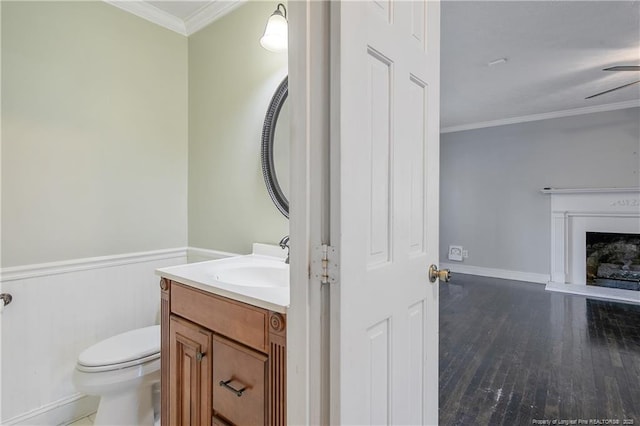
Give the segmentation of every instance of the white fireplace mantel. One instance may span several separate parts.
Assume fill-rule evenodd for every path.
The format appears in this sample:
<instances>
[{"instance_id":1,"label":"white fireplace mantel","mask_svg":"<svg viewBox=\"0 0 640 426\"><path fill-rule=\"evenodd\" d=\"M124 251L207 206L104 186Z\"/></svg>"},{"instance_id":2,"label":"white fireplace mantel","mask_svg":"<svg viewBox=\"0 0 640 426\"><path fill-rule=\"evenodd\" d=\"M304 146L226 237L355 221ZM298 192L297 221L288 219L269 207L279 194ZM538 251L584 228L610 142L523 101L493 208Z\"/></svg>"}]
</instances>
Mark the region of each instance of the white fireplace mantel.
<instances>
[{"instance_id":1,"label":"white fireplace mantel","mask_svg":"<svg viewBox=\"0 0 640 426\"><path fill-rule=\"evenodd\" d=\"M640 292L627 290L611 289L586 285L586 232L640 233L640 188L594 188L564 189L546 188L540 191L551 196L551 272L551 281L547 287L549 289L636 302L640 302Z\"/></svg>"},{"instance_id":2,"label":"white fireplace mantel","mask_svg":"<svg viewBox=\"0 0 640 426\"><path fill-rule=\"evenodd\" d=\"M640 187L636 188L543 188L540 192L547 194L576 194L599 193L606 193L610 194L615 193L636 193L640 192Z\"/></svg>"}]
</instances>

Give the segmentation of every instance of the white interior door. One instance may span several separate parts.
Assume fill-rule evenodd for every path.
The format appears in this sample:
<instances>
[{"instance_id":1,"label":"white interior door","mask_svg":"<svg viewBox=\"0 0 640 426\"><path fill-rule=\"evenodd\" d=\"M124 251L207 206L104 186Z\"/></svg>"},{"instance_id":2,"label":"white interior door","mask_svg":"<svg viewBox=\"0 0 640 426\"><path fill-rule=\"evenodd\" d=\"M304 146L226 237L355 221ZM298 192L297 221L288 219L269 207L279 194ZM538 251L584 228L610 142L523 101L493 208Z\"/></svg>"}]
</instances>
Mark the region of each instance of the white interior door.
<instances>
[{"instance_id":1,"label":"white interior door","mask_svg":"<svg viewBox=\"0 0 640 426\"><path fill-rule=\"evenodd\" d=\"M439 3L435 1L353 1L332 3L332 125L331 242L339 251L339 280L331 289L331 424L438 424L438 287L428 281L428 265L438 262L439 154Z\"/></svg>"}]
</instances>

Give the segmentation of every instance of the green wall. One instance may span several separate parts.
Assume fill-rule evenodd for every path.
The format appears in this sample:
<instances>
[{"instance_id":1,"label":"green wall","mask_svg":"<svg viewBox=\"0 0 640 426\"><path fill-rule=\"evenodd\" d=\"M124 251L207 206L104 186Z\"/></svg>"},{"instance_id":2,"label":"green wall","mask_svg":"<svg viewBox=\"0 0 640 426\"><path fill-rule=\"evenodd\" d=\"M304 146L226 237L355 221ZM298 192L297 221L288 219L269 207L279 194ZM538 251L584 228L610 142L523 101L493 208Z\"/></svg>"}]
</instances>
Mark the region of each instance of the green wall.
<instances>
[{"instance_id":1,"label":"green wall","mask_svg":"<svg viewBox=\"0 0 640 426\"><path fill-rule=\"evenodd\" d=\"M188 105L187 38L101 2L22 2L2 1L2 263L4 267L186 246L187 242L187 171Z\"/></svg>"},{"instance_id":2,"label":"green wall","mask_svg":"<svg viewBox=\"0 0 640 426\"><path fill-rule=\"evenodd\" d=\"M287 73L287 53L269 53L258 44L266 21L275 8L276 2L248 2L223 18L189 37L189 246L239 253L250 253L252 242L277 243L282 236L288 234L288 222L277 210L269 198L262 176L260 162L261 132L265 114L274 91Z\"/></svg>"},{"instance_id":3,"label":"green wall","mask_svg":"<svg viewBox=\"0 0 640 426\"><path fill-rule=\"evenodd\" d=\"M287 73L287 54L266 52L259 44L259 38L276 3L249 2L200 31L187 38L101 2L24 2L2 1L2 267L6 267L186 246L241 253L250 252L252 242L275 243L288 232L288 222L274 207L265 188L260 167L260 139L264 116L274 90Z\"/></svg>"}]
</instances>

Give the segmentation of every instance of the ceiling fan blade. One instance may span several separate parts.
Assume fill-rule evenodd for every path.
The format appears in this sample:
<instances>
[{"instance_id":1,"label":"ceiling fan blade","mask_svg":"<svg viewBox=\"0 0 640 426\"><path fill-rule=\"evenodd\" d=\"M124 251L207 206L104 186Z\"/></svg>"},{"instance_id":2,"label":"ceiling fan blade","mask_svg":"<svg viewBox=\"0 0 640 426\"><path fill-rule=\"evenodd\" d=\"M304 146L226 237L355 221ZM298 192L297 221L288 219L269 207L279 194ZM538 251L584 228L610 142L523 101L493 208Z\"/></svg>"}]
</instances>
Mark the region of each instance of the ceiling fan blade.
<instances>
[{"instance_id":1,"label":"ceiling fan blade","mask_svg":"<svg viewBox=\"0 0 640 426\"><path fill-rule=\"evenodd\" d=\"M632 82L621 86L598 93L587 97L584 99L589 99L608 93L627 87L635 84L640 83L640 79L636 81Z\"/></svg>"},{"instance_id":2,"label":"ceiling fan blade","mask_svg":"<svg viewBox=\"0 0 640 426\"><path fill-rule=\"evenodd\" d=\"M615 66L603 69L603 71L640 71L640 66L634 65L629 65L627 66Z\"/></svg>"}]
</instances>

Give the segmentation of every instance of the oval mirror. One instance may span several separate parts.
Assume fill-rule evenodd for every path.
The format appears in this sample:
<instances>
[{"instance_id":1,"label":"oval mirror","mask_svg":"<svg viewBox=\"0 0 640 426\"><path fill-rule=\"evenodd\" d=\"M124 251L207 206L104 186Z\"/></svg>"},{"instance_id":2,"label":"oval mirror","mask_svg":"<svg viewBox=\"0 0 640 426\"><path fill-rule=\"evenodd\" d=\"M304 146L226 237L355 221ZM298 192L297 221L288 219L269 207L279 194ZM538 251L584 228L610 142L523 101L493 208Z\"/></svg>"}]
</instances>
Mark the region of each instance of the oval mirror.
<instances>
[{"instance_id":1,"label":"oval mirror","mask_svg":"<svg viewBox=\"0 0 640 426\"><path fill-rule=\"evenodd\" d=\"M289 204L287 196L289 188L289 113L286 101L288 94L288 77L285 77L276 90L271 100L265 118L262 131L261 156L262 172L269 195L277 208L285 217L289 218Z\"/></svg>"}]
</instances>

